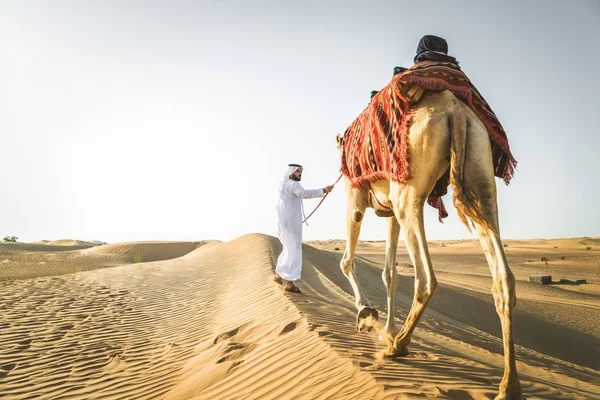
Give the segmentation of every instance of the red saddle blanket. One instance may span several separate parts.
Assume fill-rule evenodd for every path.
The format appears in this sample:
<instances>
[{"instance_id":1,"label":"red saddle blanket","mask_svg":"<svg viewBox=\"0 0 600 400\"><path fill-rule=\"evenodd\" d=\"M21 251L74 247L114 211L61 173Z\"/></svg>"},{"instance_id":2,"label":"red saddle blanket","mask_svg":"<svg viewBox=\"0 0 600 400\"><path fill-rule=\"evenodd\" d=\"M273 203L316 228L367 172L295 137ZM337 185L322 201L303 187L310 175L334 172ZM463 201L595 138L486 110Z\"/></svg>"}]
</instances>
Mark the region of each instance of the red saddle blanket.
<instances>
[{"instance_id":1,"label":"red saddle blanket","mask_svg":"<svg viewBox=\"0 0 600 400\"><path fill-rule=\"evenodd\" d=\"M345 131L344 136L340 170L350 181L353 187L359 187L375 180L385 179L401 183L410 179L408 168L410 162L407 145L408 128L411 120L411 112L414 102L409 96L403 93L403 88L408 87L415 83L427 90L449 90L471 108L487 129L491 144L495 176L502 178L507 185L513 176L517 162L511 154L506 134L498 119L485 100L457 64L446 62L425 61L414 65L403 73L394 76L389 84L376 94L366 108ZM446 174L438 181L427 202L439 210L440 220L447 215L441 197L446 194L450 175Z\"/></svg>"}]
</instances>

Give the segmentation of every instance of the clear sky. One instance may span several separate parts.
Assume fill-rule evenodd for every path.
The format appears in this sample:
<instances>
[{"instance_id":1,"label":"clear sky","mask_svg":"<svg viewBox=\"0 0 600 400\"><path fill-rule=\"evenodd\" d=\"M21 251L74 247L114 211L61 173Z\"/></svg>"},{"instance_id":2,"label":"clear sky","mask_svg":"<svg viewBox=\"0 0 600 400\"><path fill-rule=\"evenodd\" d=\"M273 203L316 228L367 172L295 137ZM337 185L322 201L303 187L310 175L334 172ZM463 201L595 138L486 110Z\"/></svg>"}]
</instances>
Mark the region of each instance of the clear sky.
<instances>
[{"instance_id":1,"label":"clear sky","mask_svg":"<svg viewBox=\"0 0 600 400\"><path fill-rule=\"evenodd\" d=\"M512 150L520 165L509 187L498 180L501 234L505 239L600 236L600 153L600 2L596 0L563 2L531 1L381 1L15 1L0 2L0 160L0 235L18 235L21 241L67 238L106 241L231 239L253 231L276 235L275 203L277 181L288 163L304 164L303 186L310 189L330 184L338 177L339 159L335 139L367 105L370 91L387 85L395 65L410 66L419 38L428 33L447 38L449 50L495 111L506 130ZM345 197L340 183L304 229L304 239L344 238ZM457 219L449 195L445 197L451 216L439 225L435 210L427 206L425 216L428 239L455 239L472 237ZM385 240L385 223L369 211L363 225L362 240ZM312 210L318 200L306 200L305 209Z\"/></svg>"}]
</instances>

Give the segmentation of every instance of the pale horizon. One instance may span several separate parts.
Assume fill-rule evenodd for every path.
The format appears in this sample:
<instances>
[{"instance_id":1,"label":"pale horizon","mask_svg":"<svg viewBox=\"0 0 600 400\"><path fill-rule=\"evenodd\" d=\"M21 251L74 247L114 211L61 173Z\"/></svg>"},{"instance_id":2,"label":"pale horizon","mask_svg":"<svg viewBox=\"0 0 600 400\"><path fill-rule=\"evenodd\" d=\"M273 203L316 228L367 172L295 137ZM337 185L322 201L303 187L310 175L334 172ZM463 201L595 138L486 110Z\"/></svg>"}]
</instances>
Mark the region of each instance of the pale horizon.
<instances>
[{"instance_id":1,"label":"pale horizon","mask_svg":"<svg viewBox=\"0 0 600 400\"><path fill-rule=\"evenodd\" d=\"M0 68L0 130L2 137L0 236L17 236L24 242L61 239L98 240L106 242L230 240L252 232L277 236L275 207L277 182L289 162L304 165L303 187L310 189L332 184L339 175L339 158L335 140L368 104L370 92L388 84L395 66L410 67L419 38L429 33L444 37L464 71L491 106L505 128L512 152L519 164L509 187L497 179L500 228L503 240L600 237L600 214L596 209L599 195L600 145L599 81L595 74L600 61L595 39L600 38L600 3L593 1L549 4L545 2L433 2L426 7L404 2L305 2L301 4L226 2L56 2L51 5L34 2L5 2L0 7L0 41L5 59ZM341 181L304 228L304 240L345 239L345 195ZM425 221L428 240L476 239L458 220L449 194L443 198L450 215L441 225L437 220L437 211L425 204ZM367 211L360 240L386 240L385 221ZM319 203L317 199L304 201L307 214Z\"/></svg>"}]
</instances>

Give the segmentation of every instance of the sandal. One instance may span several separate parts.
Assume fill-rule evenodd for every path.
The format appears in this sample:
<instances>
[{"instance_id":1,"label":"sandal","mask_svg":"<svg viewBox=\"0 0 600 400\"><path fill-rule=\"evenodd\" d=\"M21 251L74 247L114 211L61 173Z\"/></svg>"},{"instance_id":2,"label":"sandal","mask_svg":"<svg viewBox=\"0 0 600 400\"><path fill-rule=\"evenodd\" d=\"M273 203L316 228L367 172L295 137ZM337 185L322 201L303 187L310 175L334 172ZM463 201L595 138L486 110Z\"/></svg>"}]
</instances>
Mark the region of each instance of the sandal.
<instances>
[{"instance_id":1,"label":"sandal","mask_svg":"<svg viewBox=\"0 0 600 400\"><path fill-rule=\"evenodd\" d=\"M281 285L283 284L283 280L279 275L275 275L273 278L273 281Z\"/></svg>"},{"instance_id":2,"label":"sandal","mask_svg":"<svg viewBox=\"0 0 600 400\"><path fill-rule=\"evenodd\" d=\"M287 292L296 293L302 293L300 289L297 286L293 285L291 287L287 287L287 285L284 290Z\"/></svg>"}]
</instances>

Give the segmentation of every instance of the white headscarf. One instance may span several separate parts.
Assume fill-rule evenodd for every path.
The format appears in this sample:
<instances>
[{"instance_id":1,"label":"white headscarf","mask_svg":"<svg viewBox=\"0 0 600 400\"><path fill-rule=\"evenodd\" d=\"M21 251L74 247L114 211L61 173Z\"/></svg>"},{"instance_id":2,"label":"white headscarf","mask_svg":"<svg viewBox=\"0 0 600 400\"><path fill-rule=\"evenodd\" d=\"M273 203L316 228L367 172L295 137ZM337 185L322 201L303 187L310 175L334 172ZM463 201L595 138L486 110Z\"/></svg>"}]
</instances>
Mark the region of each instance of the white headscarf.
<instances>
[{"instance_id":1,"label":"white headscarf","mask_svg":"<svg viewBox=\"0 0 600 400\"><path fill-rule=\"evenodd\" d=\"M302 167L294 166L287 166L284 174L283 179L289 179L289 176L296 172L299 168L303 168Z\"/></svg>"},{"instance_id":2,"label":"white headscarf","mask_svg":"<svg viewBox=\"0 0 600 400\"><path fill-rule=\"evenodd\" d=\"M299 168L303 168L302 167L294 166L287 166L285 172L281 178L281 179L278 186L278 193L280 197L281 197L283 193L282 192L283 187L287 182L290 179L289 176L296 172Z\"/></svg>"}]
</instances>

